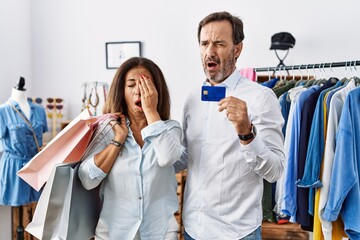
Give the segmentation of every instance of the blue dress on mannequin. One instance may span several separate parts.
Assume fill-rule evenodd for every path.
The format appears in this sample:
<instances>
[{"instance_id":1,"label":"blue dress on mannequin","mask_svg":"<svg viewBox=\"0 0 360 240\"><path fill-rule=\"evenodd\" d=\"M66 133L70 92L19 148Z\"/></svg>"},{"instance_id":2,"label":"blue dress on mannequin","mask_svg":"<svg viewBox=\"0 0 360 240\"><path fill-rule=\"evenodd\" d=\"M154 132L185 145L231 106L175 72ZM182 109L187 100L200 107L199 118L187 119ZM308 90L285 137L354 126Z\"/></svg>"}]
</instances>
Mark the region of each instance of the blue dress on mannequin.
<instances>
[{"instance_id":1,"label":"blue dress on mannequin","mask_svg":"<svg viewBox=\"0 0 360 240\"><path fill-rule=\"evenodd\" d=\"M0 205L20 206L23 205L38 201L41 191L38 192L18 176L17 173L22 167L36 155L38 151L31 128L27 125L22 117L10 106L9 101L19 112L23 113L18 103L10 98L8 102L0 105L0 143L3 152L0 161ZM42 106L34 104L29 101L30 111L30 119L28 119L32 126L35 132L39 146L42 146L42 136L48 129L45 110Z\"/></svg>"}]
</instances>

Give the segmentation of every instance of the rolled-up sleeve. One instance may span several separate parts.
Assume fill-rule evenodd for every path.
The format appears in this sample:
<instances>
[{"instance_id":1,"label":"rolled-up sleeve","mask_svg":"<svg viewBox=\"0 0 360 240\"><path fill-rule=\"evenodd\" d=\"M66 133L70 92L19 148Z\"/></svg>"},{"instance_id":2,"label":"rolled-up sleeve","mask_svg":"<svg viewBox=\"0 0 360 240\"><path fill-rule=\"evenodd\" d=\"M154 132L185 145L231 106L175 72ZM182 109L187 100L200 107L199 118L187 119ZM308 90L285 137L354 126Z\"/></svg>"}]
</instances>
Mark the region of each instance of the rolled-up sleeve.
<instances>
[{"instance_id":1,"label":"rolled-up sleeve","mask_svg":"<svg viewBox=\"0 0 360 240\"><path fill-rule=\"evenodd\" d=\"M103 140L101 141L96 141L96 144L88 149L88 156L85 156L79 168L78 174L79 178L81 181L84 188L89 189L87 190L92 189L98 186L107 175L106 173L102 171L99 167L97 167L94 160L94 156L98 153L102 151L107 145L105 140L104 139L104 135L101 134L99 138Z\"/></svg>"},{"instance_id":2,"label":"rolled-up sleeve","mask_svg":"<svg viewBox=\"0 0 360 240\"><path fill-rule=\"evenodd\" d=\"M180 159L183 153L184 149L181 144L181 135L182 133L180 125L177 121L171 120L165 121L158 121L148 126L141 131L144 141L150 141L154 145L154 149L158 160L159 166L164 167L173 164Z\"/></svg>"},{"instance_id":3,"label":"rolled-up sleeve","mask_svg":"<svg viewBox=\"0 0 360 240\"><path fill-rule=\"evenodd\" d=\"M283 144L284 138L282 133L282 129L284 122L278 101L274 94L265 90L261 95L253 106L251 106L253 112L259 113L251 120L257 129L257 134L253 141L246 145L241 145L241 150L244 154L247 162L255 172L261 176L269 182L275 182L280 178L283 172L284 158Z\"/></svg>"}]
</instances>

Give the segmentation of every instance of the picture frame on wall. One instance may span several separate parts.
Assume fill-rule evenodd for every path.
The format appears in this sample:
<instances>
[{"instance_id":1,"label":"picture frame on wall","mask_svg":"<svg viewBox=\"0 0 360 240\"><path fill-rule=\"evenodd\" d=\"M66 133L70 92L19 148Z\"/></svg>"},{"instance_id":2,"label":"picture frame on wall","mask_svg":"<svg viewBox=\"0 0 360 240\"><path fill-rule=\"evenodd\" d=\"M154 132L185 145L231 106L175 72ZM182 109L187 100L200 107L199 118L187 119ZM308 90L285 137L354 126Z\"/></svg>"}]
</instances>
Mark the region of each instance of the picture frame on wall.
<instances>
[{"instance_id":1,"label":"picture frame on wall","mask_svg":"<svg viewBox=\"0 0 360 240\"><path fill-rule=\"evenodd\" d=\"M125 61L131 57L140 57L141 55L141 42L139 41L124 41L122 42L106 42L105 46L106 48L106 68L109 69L116 69Z\"/></svg>"}]
</instances>

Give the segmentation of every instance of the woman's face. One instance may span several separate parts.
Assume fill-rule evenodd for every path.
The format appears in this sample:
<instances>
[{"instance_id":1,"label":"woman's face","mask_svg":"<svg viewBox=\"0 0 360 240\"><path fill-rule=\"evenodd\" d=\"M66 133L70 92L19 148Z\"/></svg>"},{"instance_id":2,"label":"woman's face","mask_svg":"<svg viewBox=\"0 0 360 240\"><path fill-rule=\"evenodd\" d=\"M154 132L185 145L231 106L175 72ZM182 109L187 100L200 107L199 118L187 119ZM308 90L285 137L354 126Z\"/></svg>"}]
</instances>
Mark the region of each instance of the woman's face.
<instances>
[{"instance_id":1,"label":"woman's face","mask_svg":"<svg viewBox=\"0 0 360 240\"><path fill-rule=\"evenodd\" d=\"M137 116L142 115L145 117L142 107L141 102L141 96L139 88L139 84L140 78L143 74L144 75L149 78L153 81L153 80L149 71L145 68L141 66L139 66L132 69L126 74L125 79L125 102L126 102L129 115L133 115Z\"/></svg>"}]
</instances>

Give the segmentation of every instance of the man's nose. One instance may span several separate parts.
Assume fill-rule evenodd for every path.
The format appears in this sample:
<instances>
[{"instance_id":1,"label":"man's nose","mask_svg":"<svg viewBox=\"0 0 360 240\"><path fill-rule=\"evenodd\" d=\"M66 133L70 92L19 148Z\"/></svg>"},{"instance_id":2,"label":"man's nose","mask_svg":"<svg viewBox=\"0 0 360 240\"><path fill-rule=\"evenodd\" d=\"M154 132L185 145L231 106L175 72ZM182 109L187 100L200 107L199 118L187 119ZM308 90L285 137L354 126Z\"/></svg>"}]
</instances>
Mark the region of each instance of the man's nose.
<instances>
[{"instance_id":1,"label":"man's nose","mask_svg":"<svg viewBox=\"0 0 360 240\"><path fill-rule=\"evenodd\" d=\"M205 51L207 56L210 57L214 56L215 54L215 48L214 44L209 44L206 49Z\"/></svg>"}]
</instances>

